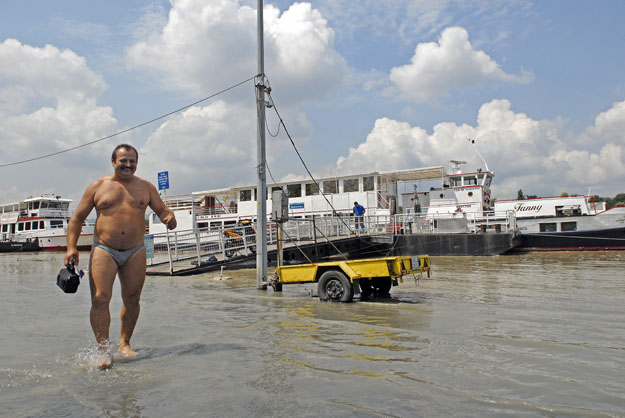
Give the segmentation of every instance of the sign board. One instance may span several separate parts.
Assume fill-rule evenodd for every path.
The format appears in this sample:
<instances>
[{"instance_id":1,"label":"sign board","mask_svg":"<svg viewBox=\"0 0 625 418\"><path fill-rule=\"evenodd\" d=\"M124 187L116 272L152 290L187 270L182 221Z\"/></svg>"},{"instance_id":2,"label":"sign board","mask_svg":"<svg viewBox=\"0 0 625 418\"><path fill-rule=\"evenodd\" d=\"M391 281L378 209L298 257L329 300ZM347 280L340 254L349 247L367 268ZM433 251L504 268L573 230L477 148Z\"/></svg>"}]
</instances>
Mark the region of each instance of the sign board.
<instances>
[{"instance_id":1,"label":"sign board","mask_svg":"<svg viewBox=\"0 0 625 418\"><path fill-rule=\"evenodd\" d=\"M285 192L281 190L276 190L272 192L272 211L271 215L273 221L278 222L283 222L288 221L288 198Z\"/></svg>"},{"instance_id":2,"label":"sign board","mask_svg":"<svg viewBox=\"0 0 625 418\"><path fill-rule=\"evenodd\" d=\"M158 175L158 189L160 190L164 190L169 189L169 184L168 171L163 171L165 172L159 172Z\"/></svg>"},{"instance_id":3,"label":"sign board","mask_svg":"<svg viewBox=\"0 0 625 418\"><path fill-rule=\"evenodd\" d=\"M146 259L150 259L154 258L154 236L152 235L145 235L144 238L144 242L146 250Z\"/></svg>"},{"instance_id":4,"label":"sign board","mask_svg":"<svg viewBox=\"0 0 625 418\"><path fill-rule=\"evenodd\" d=\"M289 209L304 209L304 203L292 203L290 204L289 205Z\"/></svg>"}]
</instances>

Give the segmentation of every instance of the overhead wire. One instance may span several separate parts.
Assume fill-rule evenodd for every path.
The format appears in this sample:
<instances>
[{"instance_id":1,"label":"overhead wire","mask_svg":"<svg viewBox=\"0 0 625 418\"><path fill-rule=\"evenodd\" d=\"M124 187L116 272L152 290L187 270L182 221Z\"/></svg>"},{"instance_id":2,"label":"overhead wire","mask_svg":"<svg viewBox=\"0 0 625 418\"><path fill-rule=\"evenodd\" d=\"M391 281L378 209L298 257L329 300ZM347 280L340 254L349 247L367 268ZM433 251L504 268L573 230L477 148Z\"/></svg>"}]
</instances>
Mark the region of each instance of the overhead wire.
<instances>
[{"instance_id":1,"label":"overhead wire","mask_svg":"<svg viewBox=\"0 0 625 418\"><path fill-rule=\"evenodd\" d=\"M0 168L22 164L47 158L61 154L81 148L92 145L123 134L139 128L172 115L196 105L224 93L250 81L257 77L257 74L247 79L237 83L220 91L189 104L167 113L126 129L86 143L48 154L10 163L0 164Z\"/></svg>"},{"instance_id":2,"label":"overhead wire","mask_svg":"<svg viewBox=\"0 0 625 418\"><path fill-rule=\"evenodd\" d=\"M279 120L279 124L283 126L284 131L293 147L300 161L304 167L307 172L309 176L317 187L317 189L332 210L332 214L338 218L352 234L356 232L345 222L322 190L318 182L312 174L302 157L289 132L279 112L271 95L271 91L268 91L267 94L271 102L272 107L274 110Z\"/></svg>"}]
</instances>

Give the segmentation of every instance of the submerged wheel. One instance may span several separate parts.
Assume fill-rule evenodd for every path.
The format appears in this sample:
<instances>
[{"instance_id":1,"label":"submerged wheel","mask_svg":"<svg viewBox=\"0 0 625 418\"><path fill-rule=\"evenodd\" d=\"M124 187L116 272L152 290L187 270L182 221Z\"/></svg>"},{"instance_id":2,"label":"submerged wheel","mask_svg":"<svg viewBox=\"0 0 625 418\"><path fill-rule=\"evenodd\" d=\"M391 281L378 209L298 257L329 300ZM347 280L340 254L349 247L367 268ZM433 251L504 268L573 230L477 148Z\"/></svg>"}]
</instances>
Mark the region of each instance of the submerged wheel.
<instances>
[{"instance_id":1,"label":"submerged wheel","mask_svg":"<svg viewBox=\"0 0 625 418\"><path fill-rule=\"evenodd\" d=\"M350 302L353 298L353 287L351 283L344 273L336 270L329 270L322 274L318 283L318 293L319 299L323 301L342 302Z\"/></svg>"}]
</instances>

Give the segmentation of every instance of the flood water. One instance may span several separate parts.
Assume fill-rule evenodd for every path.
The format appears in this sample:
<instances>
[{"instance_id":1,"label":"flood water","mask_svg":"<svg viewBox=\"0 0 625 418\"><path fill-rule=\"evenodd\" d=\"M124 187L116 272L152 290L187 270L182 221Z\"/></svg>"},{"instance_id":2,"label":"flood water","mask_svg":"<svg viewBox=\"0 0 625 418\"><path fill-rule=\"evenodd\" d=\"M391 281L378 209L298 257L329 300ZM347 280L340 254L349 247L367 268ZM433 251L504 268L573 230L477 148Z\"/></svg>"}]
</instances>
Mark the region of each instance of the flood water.
<instances>
[{"instance_id":1,"label":"flood water","mask_svg":"<svg viewBox=\"0 0 625 418\"><path fill-rule=\"evenodd\" d=\"M569 252L490 257L432 257L432 278L421 280L417 288L411 278L393 289L391 300L342 304L322 302L310 295L315 286L285 285L283 293L256 290L254 270L224 271L232 280L219 280L219 272L187 277L148 277L143 293L141 314L132 342L139 354L134 360L115 362L112 368L101 372L93 367L94 342L88 318L90 304L87 280L82 283L76 294L64 294L54 283L64 255L58 253L0 254L0 416L13 417L226 417L252 416L303 417L528 416L625 416L625 252ZM111 338L119 337L120 286L116 285L111 310Z\"/></svg>"}]
</instances>

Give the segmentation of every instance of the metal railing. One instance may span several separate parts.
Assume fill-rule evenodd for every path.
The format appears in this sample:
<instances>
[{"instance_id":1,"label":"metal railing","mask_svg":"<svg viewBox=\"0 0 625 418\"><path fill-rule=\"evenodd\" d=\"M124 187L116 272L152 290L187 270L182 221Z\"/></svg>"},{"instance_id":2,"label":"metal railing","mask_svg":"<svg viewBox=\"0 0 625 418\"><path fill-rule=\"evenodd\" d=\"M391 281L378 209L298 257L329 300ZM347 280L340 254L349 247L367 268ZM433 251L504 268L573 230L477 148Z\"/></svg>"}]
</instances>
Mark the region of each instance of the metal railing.
<instances>
[{"instance_id":1,"label":"metal railing","mask_svg":"<svg viewBox=\"0 0 625 418\"><path fill-rule=\"evenodd\" d=\"M491 213L478 216L443 214L432 216L409 214L401 214L390 216L363 216L362 225L355 216L326 216L309 219L293 219L283 223L284 241L286 247L290 243L317 242L360 235L399 235L417 233L437 233L470 232L474 233L497 232L507 232L515 230L516 226L513 212L499 214ZM190 265L202 266L220 259L226 260L236 256L253 255L256 251L256 235L255 224L247 224L233 227L205 228L177 231L148 235L149 246L153 245L153 253L148 251L148 266L169 264L170 272L174 272L174 263L187 260L186 267ZM267 222L267 246L277 244L278 227L275 222Z\"/></svg>"}]
</instances>

